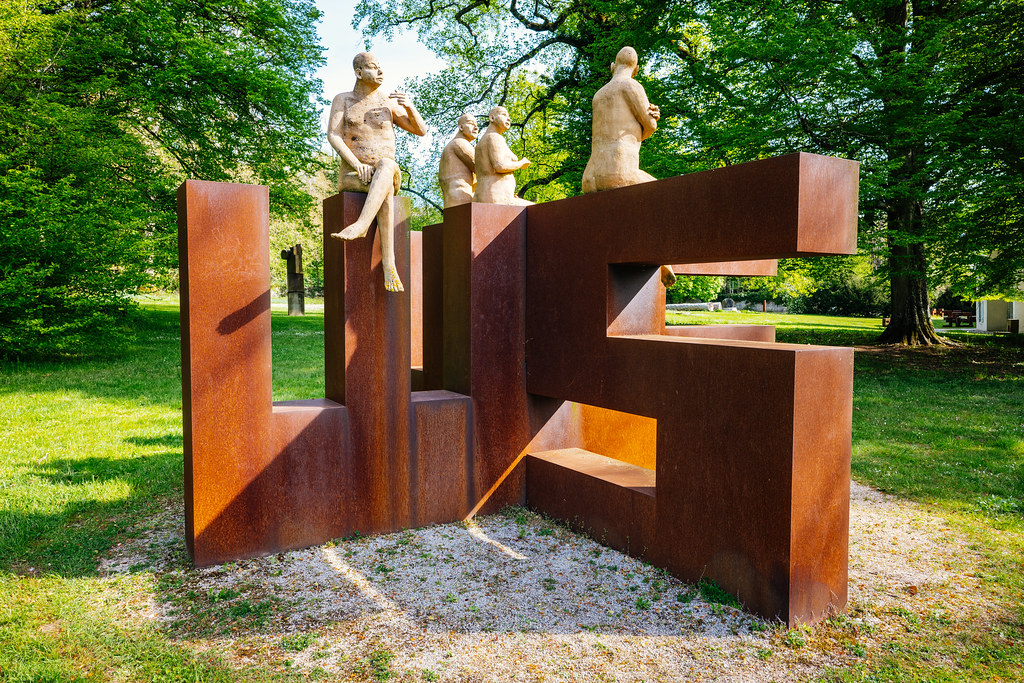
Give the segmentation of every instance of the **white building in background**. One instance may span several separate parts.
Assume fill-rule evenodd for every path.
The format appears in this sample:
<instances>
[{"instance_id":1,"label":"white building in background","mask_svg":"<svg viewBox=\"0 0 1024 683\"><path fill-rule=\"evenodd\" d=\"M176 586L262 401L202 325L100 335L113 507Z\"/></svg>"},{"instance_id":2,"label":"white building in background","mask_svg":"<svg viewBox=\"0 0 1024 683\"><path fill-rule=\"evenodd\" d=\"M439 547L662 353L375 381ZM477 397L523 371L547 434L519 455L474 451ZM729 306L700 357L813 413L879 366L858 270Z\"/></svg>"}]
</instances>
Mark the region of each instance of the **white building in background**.
<instances>
[{"instance_id":1,"label":"white building in background","mask_svg":"<svg viewBox=\"0 0 1024 683\"><path fill-rule=\"evenodd\" d=\"M1011 330L1018 333L1022 331L1020 322L1024 314L1024 301L986 300L976 301L976 326L979 331L1004 332Z\"/></svg>"}]
</instances>

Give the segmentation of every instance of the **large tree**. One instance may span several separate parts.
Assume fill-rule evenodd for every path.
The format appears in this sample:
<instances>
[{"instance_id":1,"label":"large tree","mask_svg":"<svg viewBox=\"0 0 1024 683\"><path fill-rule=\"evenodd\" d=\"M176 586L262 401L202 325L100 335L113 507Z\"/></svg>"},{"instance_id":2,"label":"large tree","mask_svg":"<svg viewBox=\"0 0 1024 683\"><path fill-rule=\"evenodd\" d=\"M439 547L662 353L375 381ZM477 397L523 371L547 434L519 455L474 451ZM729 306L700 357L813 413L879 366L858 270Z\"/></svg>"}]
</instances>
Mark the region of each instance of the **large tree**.
<instances>
[{"instance_id":1,"label":"large tree","mask_svg":"<svg viewBox=\"0 0 1024 683\"><path fill-rule=\"evenodd\" d=\"M319 16L311 0L107 0L27 3L3 0L0 9L0 356L80 353L116 339L130 301L128 295L176 266L175 187L185 178L268 183L274 209L279 214L304 216L310 202L297 177L317 167L319 82L312 75L322 57L314 27Z\"/></svg>"},{"instance_id":2,"label":"large tree","mask_svg":"<svg viewBox=\"0 0 1024 683\"><path fill-rule=\"evenodd\" d=\"M431 122L446 131L463 108L503 102L520 115L523 152L540 161L521 179L528 189L547 183L557 193L576 194L589 149L589 101L607 77L607 66L618 47L631 43L647 61L641 77L652 101L662 105L662 129L642 147L642 166L659 177L800 150L843 156L862 161L862 246L880 258L890 282L892 317L881 341L921 345L939 342L929 317L929 278L954 279L961 290L982 285L992 292L1019 280L1024 272L1021 220L1020 85L1024 69L1024 52L1012 36L1021 33L1022 20L1020 0L915 1L871 0L718 0L714 2L626 2L603 0L479 0L469 3L417 0L382 3L363 0L358 17L370 34L411 26L451 67L417 84Z\"/></svg>"}]
</instances>

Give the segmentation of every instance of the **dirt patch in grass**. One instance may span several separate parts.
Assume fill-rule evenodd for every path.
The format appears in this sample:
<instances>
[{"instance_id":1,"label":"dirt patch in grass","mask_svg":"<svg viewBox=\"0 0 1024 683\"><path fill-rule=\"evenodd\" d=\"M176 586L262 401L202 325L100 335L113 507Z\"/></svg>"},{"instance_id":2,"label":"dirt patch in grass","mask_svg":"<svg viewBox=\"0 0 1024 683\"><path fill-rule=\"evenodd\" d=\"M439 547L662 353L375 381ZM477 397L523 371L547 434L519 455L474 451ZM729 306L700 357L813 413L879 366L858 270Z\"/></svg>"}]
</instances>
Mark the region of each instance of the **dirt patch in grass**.
<instances>
[{"instance_id":1,"label":"dirt patch in grass","mask_svg":"<svg viewBox=\"0 0 1024 683\"><path fill-rule=\"evenodd\" d=\"M185 567L178 511L169 509L148 522L145 532L121 544L103 565L113 583L126 572L152 572L152 607L131 613L198 651L214 651L241 669L254 664L331 680L560 681L652 680L803 680L855 669L926 633L981 628L999 614L978 586L979 553L939 515L925 508L854 484L851 505L849 608L818 627L787 630L781 624L765 622L715 599L715 592L685 583L523 509L481 518L469 525L449 524L376 537L341 540L318 547L199 570Z\"/></svg>"}]
</instances>

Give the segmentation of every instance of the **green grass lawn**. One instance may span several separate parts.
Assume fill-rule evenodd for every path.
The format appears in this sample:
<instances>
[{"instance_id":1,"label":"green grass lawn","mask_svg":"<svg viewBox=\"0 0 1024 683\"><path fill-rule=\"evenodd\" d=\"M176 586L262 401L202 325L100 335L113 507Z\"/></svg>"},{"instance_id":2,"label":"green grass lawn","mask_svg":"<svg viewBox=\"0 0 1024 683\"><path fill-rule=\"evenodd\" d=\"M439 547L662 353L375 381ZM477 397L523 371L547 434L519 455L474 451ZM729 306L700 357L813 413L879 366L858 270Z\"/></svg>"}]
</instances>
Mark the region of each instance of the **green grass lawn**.
<instances>
[{"instance_id":1,"label":"green grass lawn","mask_svg":"<svg viewBox=\"0 0 1024 683\"><path fill-rule=\"evenodd\" d=\"M147 302L138 316L136 344L116 358L0 365L0 681L168 681L289 680L297 675L256 668L238 671L156 627L143 629L125 617L126 610L141 609L162 578L141 570L111 580L99 577L98 561L133 528L169 505L180 510L183 484L178 311L173 301ZM991 623L922 626L914 632L894 635L892 650L867 656L861 668L833 673L834 680L1013 680L1024 667L1024 425L1024 336L1012 338L960 334L958 347L924 350L863 347L855 356L853 474L860 482L933 506L971 537L987 560L980 580L998 615ZM315 398L323 394L323 321L320 312L294 319L273 313L274 399ZM779 342L868 345L881 330L880 320L748 313L687 313L670 316L670 322L775 323ZM840 627L828 621L817 629L821 634Z\"/></svg>"}]
</instances>

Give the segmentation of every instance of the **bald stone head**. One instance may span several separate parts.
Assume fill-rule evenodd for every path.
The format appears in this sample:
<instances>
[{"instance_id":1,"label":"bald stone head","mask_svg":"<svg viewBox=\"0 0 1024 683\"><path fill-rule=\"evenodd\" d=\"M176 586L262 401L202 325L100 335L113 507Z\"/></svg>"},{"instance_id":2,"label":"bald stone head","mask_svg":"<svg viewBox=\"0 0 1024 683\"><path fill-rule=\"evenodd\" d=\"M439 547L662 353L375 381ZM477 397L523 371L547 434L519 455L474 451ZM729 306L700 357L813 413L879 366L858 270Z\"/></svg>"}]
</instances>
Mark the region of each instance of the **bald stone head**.
<instances>
[{"instance_id":1,"label":"bald stone head","mask_svg":"<svg viewBox=\"0 0 1024 683\"><path fill-rule=\"evenodd\" d=\"M354 70L358 70L371 64L377 64L377 60L376 56L369 52L364 51L357 54L353 59L352 65Z\"/></svg>"},{"instance_id":2,"label":"bald stone head","mask_svg":"<svg viewBox=\"0 0 1024 683\"><path fill-rule=\"evenodd\" d=\"M373 54L369 52L360 52L353 59L353 67L356 76L357 82L361 82L373 89L379 86L383 83L383 71L380 67L378 58Z\"/></svg>"},{"instance_id":3,"label":"bald stone head","mask_svg":"<svg viewBox=\"0 0 1024 683\"><path fill-rule=\"evenodd\" d=\"M458 121L458 128L460 132L466 139L473 140L476 138L478 131L478 127L476 118L473 114L466 113L461 116Z\"/></svg>"},{"instance_id":4,"label":"bald stone head","mask_svg":"<svg viewBox=\"0 0 1024 683\"><path fill-rule=\"evenodd\" d=\"M638 72L638 55L634 48L629 46L625 46L617 53L615 61L610 65L610 69L613 74L622 69L627 69L634 78Z\"/></svg>"},{"instance_id":5,"label":"bald stone head","mask_svg":"<svg viewBox=\"0 0 1024 683\"><path fill-rule=\"evenodd\" d=\"M489 120L492 126L500 133L504 133L510 128L511 122L510 116L505 108L500 106L496 106L491 109L489 113Z\"/></svg>"}]
</instances>

